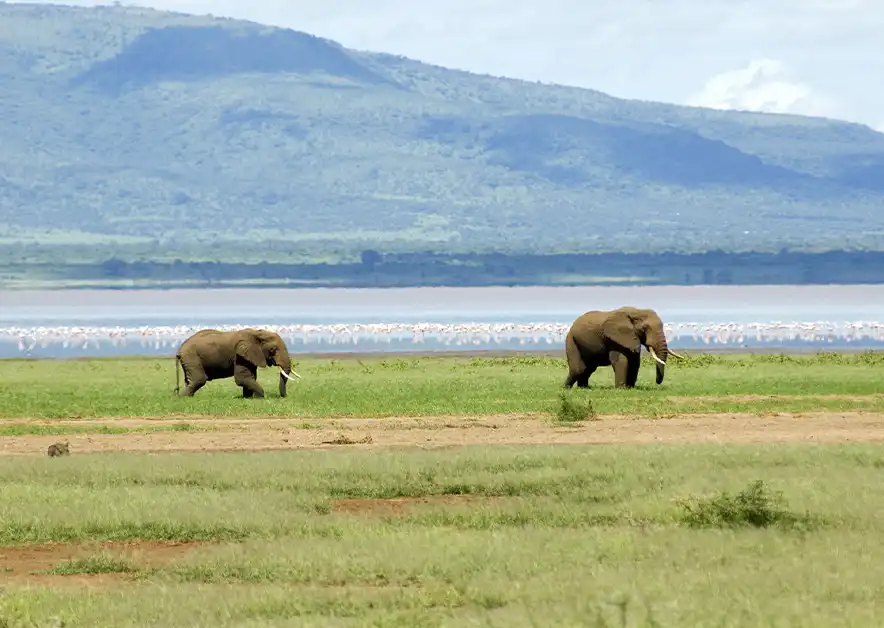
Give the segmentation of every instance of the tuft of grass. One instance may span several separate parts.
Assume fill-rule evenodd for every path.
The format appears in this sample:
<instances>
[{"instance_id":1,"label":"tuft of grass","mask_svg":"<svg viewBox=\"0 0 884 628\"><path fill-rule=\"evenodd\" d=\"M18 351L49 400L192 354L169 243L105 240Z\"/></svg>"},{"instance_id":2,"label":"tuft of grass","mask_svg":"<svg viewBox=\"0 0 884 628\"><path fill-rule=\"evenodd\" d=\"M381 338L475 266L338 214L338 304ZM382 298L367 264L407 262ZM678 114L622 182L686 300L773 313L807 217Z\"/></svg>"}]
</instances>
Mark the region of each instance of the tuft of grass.
<instances>
[{"instance_id":1,"label":"tuft of grass","mask_svg":"<svg viewBox=\"0 0 884 628\"><path fill-rule=\"evenodd\" d=\"M555 418L557 423L564 424L573 424L582 422L588 420L593 420L597 418L591 399L580 391L576 392L563 390L559 394L559 402L555 412Z\"/></svg>"},{"instance_id":2,"label":"tuft of grass","mask_svg":"<svg viewBox=\"0 0 884 628\"><path fill-rule=\"evenodd\" d=\"M81 575L115 573L134 573L138 571L138 567L128 560L102 551L102 553L76 558L60 563L46 573L53 575Z\"/></svg>"},{"instance_id":3,"label":"tuft of grass","mask_svg":"<svg viewBox=\"0 0 884 628\"><path fill-rule=\"evenodd\" d=\"M800 522L811 523L811 517L797 515L789 511L786 507L782 492L769 490L762 480L755 480L742 490L733 495L724 490L712 496L683 499L676 500L682 510L680 521L690 527L727 527L731 528L744 527L764 528L776 525L790 527Z\"/></svg>"}]
</instances>

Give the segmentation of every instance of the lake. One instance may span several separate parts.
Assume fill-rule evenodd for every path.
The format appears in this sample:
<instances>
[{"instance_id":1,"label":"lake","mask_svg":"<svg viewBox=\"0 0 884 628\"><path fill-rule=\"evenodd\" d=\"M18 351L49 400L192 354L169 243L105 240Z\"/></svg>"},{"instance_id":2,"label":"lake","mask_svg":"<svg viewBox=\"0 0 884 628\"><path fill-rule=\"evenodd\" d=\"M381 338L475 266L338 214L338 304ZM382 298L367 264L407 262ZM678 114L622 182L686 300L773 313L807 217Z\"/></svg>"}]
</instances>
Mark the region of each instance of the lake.
<instances>
[{"instance_id":1,"label":"lake","mask_svg":"<svg viewBox=\"0 0 884 628\"><path fill-rule=\"evenodd\" d=\"M357 289L350 288L117 290L5 291L0 298L0 356L69 357L119 355L173 355L180 341L202 327L253 326L276 328L294 353L348 351L363 352L486 349L558 349L572 320L583 311L630 305L655 308L666 323L667 336L674 348L729 347L884 348L884 287L877 285L839 285L835 286L710 286L422 288Z\"/></svg>"}]
</instances>

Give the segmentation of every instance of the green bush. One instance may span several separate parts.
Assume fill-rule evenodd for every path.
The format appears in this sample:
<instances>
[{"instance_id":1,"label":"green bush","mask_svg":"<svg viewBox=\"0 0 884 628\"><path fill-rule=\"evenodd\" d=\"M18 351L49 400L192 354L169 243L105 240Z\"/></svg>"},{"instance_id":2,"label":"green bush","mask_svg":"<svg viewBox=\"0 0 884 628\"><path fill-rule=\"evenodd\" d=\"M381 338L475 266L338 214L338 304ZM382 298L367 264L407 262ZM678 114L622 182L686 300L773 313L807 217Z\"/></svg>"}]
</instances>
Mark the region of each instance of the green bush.
<instances>
[{"instance_id":1,"label":"green bush","mask_svg":"<svg viewBox=\"0 0 884 628\"><path fill-rule=\"evenodd\" d=\"M691 527L754 527L758 528L784 524L791 525L803 519L788 511L781 493L770 491L761 480L756 480L747 487L734 495L723 491L714 496L700 498L694 497L677 501L682 508L681 522Z\"/></svg>"},{"instance_id":2,"label":"green bush","mask_svg":"<svg viewBox=\"0 0 884 628\"><path fill-rule=\"evenodd\" d=\"M560 401L555 414L557 422L569 424L581 422L587 420L594 420L596 417L596 413L593 407L591 399L580 392L572 392L562 390L559 396Z\"/></svg>"}]
</instances>

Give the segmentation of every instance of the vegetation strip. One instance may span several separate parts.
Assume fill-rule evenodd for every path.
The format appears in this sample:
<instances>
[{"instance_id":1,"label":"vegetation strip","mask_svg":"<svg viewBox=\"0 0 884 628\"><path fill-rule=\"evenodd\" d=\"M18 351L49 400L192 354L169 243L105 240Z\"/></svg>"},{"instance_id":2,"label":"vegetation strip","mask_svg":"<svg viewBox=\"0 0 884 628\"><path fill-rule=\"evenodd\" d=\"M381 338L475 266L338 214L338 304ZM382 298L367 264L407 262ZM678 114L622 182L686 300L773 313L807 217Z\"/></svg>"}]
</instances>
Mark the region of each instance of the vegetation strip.
<instances>
[{"instance_id":1,"label":"vegetation strip","mask_svg":"<svg viewBox=\"0 0 884 628\"><path fill-rule=\"evenodd\" d=\"M204 417L231 419L275 417L304 422L337 417L478 416L508 413L549 415L558 411L566 368L563 358L522 356L494 358L437 357L415 358L390 357L360 360L305 358L294 365L303 378L292 384L288 398L280 399L272 391L262 400L242 399L238 388L229 379L210 382L193 399L174 396L175 372L173 359L115 359L64 361L0 360L0 418L83 419L105 417L166 417L186 423ZM655 386L651 358L644 359L636 390L614 390L611 369L599 369L590 380L590 390L571 390L572 398L586 397L597 415L666 416L701 413L884 410L880 374L884 361L884 351L853 354L822 353L808 356L691 354L670 364L663 386ZM270 370L260 369L257 377L267 385Z\"/></svg>"}]
</instances>

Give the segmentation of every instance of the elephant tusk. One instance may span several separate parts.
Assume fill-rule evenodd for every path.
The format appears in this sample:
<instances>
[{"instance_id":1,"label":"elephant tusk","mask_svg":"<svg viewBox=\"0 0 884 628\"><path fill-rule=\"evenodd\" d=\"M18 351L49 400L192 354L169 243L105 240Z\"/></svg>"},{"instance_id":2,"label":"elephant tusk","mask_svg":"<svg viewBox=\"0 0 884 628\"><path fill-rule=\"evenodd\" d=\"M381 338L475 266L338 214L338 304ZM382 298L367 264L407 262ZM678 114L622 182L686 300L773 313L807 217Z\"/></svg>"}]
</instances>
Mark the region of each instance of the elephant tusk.
<instances>
[{"instance_id":1,"label":"elephant tusk","mask_svg":"<svg viewBox=\"0 0 884 628\"><path fill-rule=\"evenodd\" d=\"M280 373L286 378L291 381L294 381L293 378L282 369L282 367L278 367L280 368ZM292 369L290 373L299 379L303 378L299 375L299 374Z\"/></svg>"},{"instance_id":2,"label":"elephant tusk","mask_svg":"<svg viewBox=\"0 0 884 628\"><path fill-rule=\"evenodd\" d=\"M685 359L683 355L678 354L670 349L669 351L669 355L677 358L678 359Z\"/></svg>"},{"instance_id":3,"label":"elephant tusk","mask_svg":"<svg viewBox=\"0 0 884 628\"><path fill-rule=\"evenodd\" d=\"M652 357L660 364L665 366L666 365L665 361L664 361L657 356L653 348L652 347L648 347L649 352Z\"/></svg>"}]
</instances>

